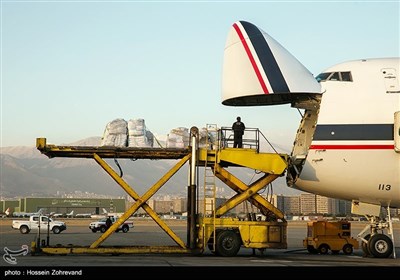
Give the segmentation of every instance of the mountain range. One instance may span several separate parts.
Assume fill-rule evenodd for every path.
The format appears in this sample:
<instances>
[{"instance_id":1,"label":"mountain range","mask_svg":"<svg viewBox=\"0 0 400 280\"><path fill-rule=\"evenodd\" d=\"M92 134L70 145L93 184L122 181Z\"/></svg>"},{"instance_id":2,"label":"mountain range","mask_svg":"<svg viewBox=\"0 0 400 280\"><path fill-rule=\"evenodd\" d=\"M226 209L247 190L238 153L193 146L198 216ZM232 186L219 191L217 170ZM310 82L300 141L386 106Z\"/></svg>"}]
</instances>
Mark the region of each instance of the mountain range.
<instances>
[{"instance_id":1,"label":"mountain range","mask_svg":"<svg viewBox=\"0 0 400 280\"><path fill-rule=\"evenodd\" d=\"M126 196L125 191L92 159L70 158L49 158L41 153L36 147L17 146L13 147L2 147L0 152L1 166L0 195L2 199L31 196L38 197L54 197L67 194L85 195ZM176 164L177 160L148 160L142 159L134 161L127 159L118 159L121 171L113 159L106 159L107 163L141 196ZM185 164L155 195L166 195L178 197L186 197L188 181L188 164ZM283 176L274 181L269 193L290 195L301 193L296 190L287 187ZM230 171L246 183L254 177L254 171L244 168L233 168ZM101 137L91 137L72 143L62 145L79 146L100 146ZM230 189L218 180L216 182L221 196L232 194ZM202 185L203 174L198 173L199 185Z\"/></svg>"}]
</instances>

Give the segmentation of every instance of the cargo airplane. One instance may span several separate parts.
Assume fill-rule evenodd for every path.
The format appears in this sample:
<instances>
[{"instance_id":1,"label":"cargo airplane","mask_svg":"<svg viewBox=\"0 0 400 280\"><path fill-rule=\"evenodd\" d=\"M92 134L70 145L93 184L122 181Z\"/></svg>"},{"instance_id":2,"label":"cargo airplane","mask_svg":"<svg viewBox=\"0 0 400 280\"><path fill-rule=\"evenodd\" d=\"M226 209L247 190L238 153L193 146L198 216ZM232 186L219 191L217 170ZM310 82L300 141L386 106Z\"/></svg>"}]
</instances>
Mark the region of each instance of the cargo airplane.
<instances>
[{"instance_id":1,"label":"cargo airplane","mask_svg":"<svg viewBox=\"0 0 400 280\"><path fill-rule=\"evenodd\" d=\"M1 218L5 218L9 217L10 213L10 208L8 207L5 211L5 212L0 214L1 216Z\"/></svg>"},{"instance_id":2,"label":"cargo airplane","mask_svg":"<svg viewBox=\"0 0 400 280\"><path fill-rule=\"evenodd\" d=\"M15 217L20 217L24 218L29 217L35 215L44 215L44 214L46 210L46 208L41 208L36 212L13 212L12 216Z\"/></svg>"},{"instance_id":3,"label":"cargo airplane","mask_svg":"<svg viewBox=\"0 0 400 280\"><path fill-rule=\"evenodd\" d=\"M244 21L237 21L232 25L227 38L224 53L222 92L222 104L228 106L261 106L289 104L300 111L301 120L296 134L286 172L287 185L303 191L328 197L352 201L352 213L365 216L370 223L358 234L365 255L381 258L395 257L393 228L390 208L400 208L400 88L399 83L400 57L368 58L343 62L328 68L316 77L282 46L265 32L251 23Z\"/></svg>"},{"instance_id":4,"label":"cargo airplane","mask_svg":"<svg viewBox=\"0 0 400 280\"><path fill-rule=\"evenodd\" d=\"M74 210L73 210L69 213L55 213L53 212L48 215L55 218L65 217L70 218L74 217L73 216Z\"/></svg>"}]
</instances>

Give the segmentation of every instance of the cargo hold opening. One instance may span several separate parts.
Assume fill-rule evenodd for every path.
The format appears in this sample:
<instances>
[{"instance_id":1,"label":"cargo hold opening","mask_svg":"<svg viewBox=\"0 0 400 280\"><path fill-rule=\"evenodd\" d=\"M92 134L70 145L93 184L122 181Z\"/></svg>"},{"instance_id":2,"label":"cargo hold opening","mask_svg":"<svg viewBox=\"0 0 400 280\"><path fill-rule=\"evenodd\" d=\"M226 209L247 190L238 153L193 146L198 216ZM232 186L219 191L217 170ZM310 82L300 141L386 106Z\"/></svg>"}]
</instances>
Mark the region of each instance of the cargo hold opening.
<instances>
[{"instance_id":1,"label":"cargo hold opening","mask_svg":"<svg viewBox=\"0 0 400 280\"><path fill-rule=\"evenodd\" d=\"M223 101L222 104L228 106L265 106L276 105L291 104L291 107L302 109L310 109L314 110L318 109L321 97L321 93L274 93L272 94L260 94L248 95L230 98Z\"/></svg>"},{"instance_id":2,"label":"cargo hold opening","mask_svg":"<svg viewBox=\"0 0 400 280\"><path fill-rule=\"evenodd\" d=\"M293 144L293 147L288 165L288 170L286 179L288 187L292 187L296 181L302 169L307 157L311 143L313 139L319 112L319 108L315 110L305 110L303 116L296 134L295 140Z\"/></svg>"},{"instance_id":3,"label":"cargo hold opening","mask_svg":"<svg viewBox=\"0 0 400 280\"><path fill-rule=\"evenodd\" d=\"M396 111L394 115L394 148L397 153L400 153L400 111Z\"/></svg>"}]
</instances>

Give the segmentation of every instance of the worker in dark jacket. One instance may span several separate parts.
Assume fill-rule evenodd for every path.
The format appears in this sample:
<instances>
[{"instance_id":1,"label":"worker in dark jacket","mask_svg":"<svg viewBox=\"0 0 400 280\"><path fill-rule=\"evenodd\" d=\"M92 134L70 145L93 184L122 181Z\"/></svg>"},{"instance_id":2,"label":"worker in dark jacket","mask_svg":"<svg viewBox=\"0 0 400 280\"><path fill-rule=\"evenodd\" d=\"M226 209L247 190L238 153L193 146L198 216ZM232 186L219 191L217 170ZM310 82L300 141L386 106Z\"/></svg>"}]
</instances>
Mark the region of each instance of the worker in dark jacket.
<instances>
[{"instance_id":1,"label":"worker in dark jacket","mask_svg":"<svg viewBox=\"0 0 400 280\"><path fill-rule=\"evenodd\" d=\"M110 217L107 217L106 222L106 227L107 229L111 227L112 223L112 221Z\"/></svg>"},{"instance_id":2,"label":"worker in dark jacket","mask_svg":"<svg viewBox=\"0 0 400 280\"><path fill-rule=\"evenodd\" d=\"M241 117L237 117L237 118L236 122L233 123L232 128L232 129L234 133L234 148L242 148L243 144L242 141L245 128L245 126L243 122L241 122Z\"/></svg>"}]
</instances>

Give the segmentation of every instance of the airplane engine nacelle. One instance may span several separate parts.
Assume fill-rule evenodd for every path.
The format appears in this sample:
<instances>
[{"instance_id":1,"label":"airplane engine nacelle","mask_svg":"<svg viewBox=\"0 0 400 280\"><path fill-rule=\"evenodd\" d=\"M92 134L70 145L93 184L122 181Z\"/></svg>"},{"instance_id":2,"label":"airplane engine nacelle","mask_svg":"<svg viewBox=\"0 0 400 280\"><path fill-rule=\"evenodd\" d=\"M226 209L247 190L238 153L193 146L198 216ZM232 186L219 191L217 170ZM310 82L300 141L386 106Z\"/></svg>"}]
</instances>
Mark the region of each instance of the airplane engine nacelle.
<instances>
[{"instance_id":1,"label":"airplane engine nacelle","mask_svg":"<svg viewBox=\"0 0 400 280\"><path fill-rule=\"evenodd\" d=\"M230 106L246 106L277 105L291 103L293 107L303 108L307 109L315 98L322 93L320 85L310 72L301 63L276 41L266 33L251 23L244 21L238 21L231 27L225 46L224 55L222 85L222 104Z\"/></svg>"}]
</instances>

